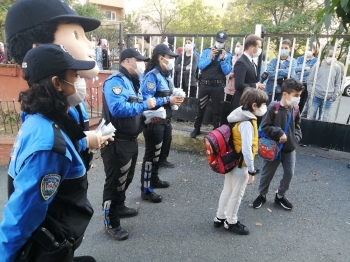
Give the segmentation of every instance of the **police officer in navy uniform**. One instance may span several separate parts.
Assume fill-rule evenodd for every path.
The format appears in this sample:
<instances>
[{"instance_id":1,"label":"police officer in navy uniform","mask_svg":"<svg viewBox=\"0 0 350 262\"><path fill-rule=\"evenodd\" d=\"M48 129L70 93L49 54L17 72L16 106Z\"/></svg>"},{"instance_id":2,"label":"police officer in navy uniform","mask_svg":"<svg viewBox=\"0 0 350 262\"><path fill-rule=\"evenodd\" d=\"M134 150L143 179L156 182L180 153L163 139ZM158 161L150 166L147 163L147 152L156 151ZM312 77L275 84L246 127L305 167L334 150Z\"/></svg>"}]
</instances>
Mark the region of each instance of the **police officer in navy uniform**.
<instances>
[{"instance_id":1,"label":"police officer in navy uniform","mask_svg":"<svg viewBox=\"0 0 350 262\"><path fill-rule=\"evenodd\" d=\"M214 129L220 126L220 110L224 95L224 89L226 82L225 76L231 72L232 68L231 64L232 54L225 50L225 46L227 35L225 31L219 31L216 35L216 42L214 47L204 49L198 64L198 67L201 71L199 86L198 99L199 98L197 115L195 119L194 128L190 135L191 139L200 134L200 129L207 104L210 98L212 100L213 114L213 123Z\"/></svg>"},{"instance_id":2,"label":"police officer in navy uniform","mask_svg":"<svg viewBox=\"0 0 350 262\"><path fill-rule=\"evenodd\" d=\"M9 199L4 209L3 218L0 224L0 252L2 261L58 261L69 262L73 261L74 252L82 242L84 233L93 214L93 210L87 198L87 179L86 170L79 154L79 141L86 136L87 146L91 148L98 148L105 143L107 137L100 139L96 136L87 135L90 131L84 133L74 118L67 113L70 104L67 98L76 93L75 84L85 82L78 75L77 70L88 70L95 67L95 61L76 60L61 46L50 44L43 44L30 50L24 58L22 66L24 77L27 81L30 88L20 94L21 109L26 113L25 120L20 129L13 147L8 171L9 177ZM91 257L81 257L79 261L96 261Z\"/></svg>"},{"instance_id":3,"label":"police officer in navy uniform","mask_svg":"<svg viewBox=\"0 0 350 262\"><path fill-rule=\"evenodd\" d=\"M150 109L154 107L156 102L154 98L150 98L143 100L140 90L139 76L145 71L145 62L150 59L143 56L134 48L129 48L122 51L120 57L120 69L109 77L105 82L103 88L103 107L102 116L107 122L111 122L116 129L115 133L114 142L101 150L101 155L103 160L106 176L103 194L103 206L105 214L105 228L107 233L117 240L124 240L128 238L128 232L120 226L120 217L131 217L137 215L137 209L130 208L125 205L125 193L128 187L133 180L138 153L138 145L137 138L143 127L143 121L142 112Z\"/></svg>"},{"instance_id":4,"label":"police officer in navy uniform","mask_svg":"<svg viewBox=\"0 0 350 262\"><path fill-rule=\"evenodd\" d=\"M146 147L142 165L141 178L141 198L157 204L162 201L161 196L153 191L153 188L165 188L169 187L169 183L165 181L160 180L158 172L160 159L165 158L169 152L172 138L172 128L171 124L172 112L171 105L174 104L180 106L183 101L183 97L173 96L172 91L174 86L170 71L174 68L175 59L178 55L174 53L164 44L158 44L153 50L153 54L151 59L146 68L144 77L142 79L141 88L143 99L156 98L156 106L153 110L163 107L166 111L166 119L153 118L151 123L146 125L143 131Z\"/></svg>"}]
</instances>

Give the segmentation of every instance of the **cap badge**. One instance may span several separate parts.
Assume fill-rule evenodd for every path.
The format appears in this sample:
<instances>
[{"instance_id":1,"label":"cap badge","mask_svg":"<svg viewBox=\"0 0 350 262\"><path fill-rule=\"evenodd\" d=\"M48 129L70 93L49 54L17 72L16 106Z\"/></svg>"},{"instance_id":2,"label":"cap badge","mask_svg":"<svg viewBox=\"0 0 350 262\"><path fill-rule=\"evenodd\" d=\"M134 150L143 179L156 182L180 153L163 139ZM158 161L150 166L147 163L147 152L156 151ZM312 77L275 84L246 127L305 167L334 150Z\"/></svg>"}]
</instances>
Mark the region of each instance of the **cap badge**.
<instances>
[{"instance_id":1,"label":"cap badge","mask_svg":"<svg viewBox=\"0 0 350 262\"><path fill-rule=\"evenodd\" d=\"M22 63L22 68L27 68L27 63L25 62Z\"/></svg>"},{"instance_id":2,"label":"cap badge","mask_svg":"<svg viewBox=\"0 0 350 262\"><path fill-rule=\"evenodd\" d=\"M222 32L220 33L219 34L220 38L223 38L224 37L224 33Z\"/></svg>"}]
</instances>

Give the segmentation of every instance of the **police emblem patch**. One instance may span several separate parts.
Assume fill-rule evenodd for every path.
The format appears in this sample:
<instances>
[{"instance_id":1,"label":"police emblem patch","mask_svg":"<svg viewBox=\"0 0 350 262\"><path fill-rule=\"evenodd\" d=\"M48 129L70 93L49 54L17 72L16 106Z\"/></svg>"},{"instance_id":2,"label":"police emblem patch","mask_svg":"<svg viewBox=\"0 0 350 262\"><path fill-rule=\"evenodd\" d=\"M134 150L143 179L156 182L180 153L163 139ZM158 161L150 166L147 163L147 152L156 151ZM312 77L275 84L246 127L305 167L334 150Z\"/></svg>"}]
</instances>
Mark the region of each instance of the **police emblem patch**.
<instances>
[{"instance_id":1,"label":"police emblem patch","mask_svg":"<svg viewBox=\"0 0 350 262\"><path fill-rule=\"evenodd\" d=\"M224 37L224 33L220 33L219 35L221 39L222 38Z\"/></svg>"},{"instance_id":2,"label":"police emblem patch","mask_svg":"<svg viewBox=\"0 0 350 262\"><path fill-rule=\"evenodd\" d=\"M55 193L56 192L61 180L61 176L57 174L47 174L42 178L40 188L41 194L44 200L47 200L51 198Z\"/></svg>"},{"instance_id":3,"label":"police emblem patch","mask_svg":"<svg viewBox=\"0 0 350 262\"><path fill-rule=\"evenodd\" d=\"M123 89L121 86L113 86L112 89L113 93L117 95L121 94Z\"/></svg>"},{"instance_id":4,"label":"police emblem patch","mask_svg":"<svg viewBox=\"0 0 350 262\"><path fill-rule=\"evenodd\" d=\"M152 91L155 87L155 83L151 82L147 82L147 89L148 91Z\"/></svg>"}]
</instances>

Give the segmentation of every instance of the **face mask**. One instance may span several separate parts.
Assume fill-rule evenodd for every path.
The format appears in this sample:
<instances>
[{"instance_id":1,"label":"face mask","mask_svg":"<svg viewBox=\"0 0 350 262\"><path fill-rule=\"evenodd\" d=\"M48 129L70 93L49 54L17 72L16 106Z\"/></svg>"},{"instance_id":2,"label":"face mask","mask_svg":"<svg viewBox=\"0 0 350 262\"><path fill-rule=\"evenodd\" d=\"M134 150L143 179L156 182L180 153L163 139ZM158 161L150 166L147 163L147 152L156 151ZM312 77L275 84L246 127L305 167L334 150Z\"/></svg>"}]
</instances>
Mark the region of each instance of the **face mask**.
<instances>
[{"instance_id":1,"label":"face mask","mask_svg":"<svg viewBox=\"0 0 350 262\"><path fill-rule=\"evenodd\" d=\"M223 49L225 47L225 43L217 42L216 40L215 45L215 47L218 49Z\"/></svg>"},{"instance_id":2,"label":"face mask","mask_svg":"<svg viewBox=\"0 0 350 262\"><path fill-rule=\"evenodd\" d=\"M327 57L326 59L326 63L329 64L331 64L332 60L332 57Z\"/></svg>"},{"instance_id":3,"label":"face mask","mask_svg":"<svg viewBox=\"0 0 350 262\"><path fill-rule=\"evenodd\" d=\"M282 48L280 55L280 56L285 57L289 56L289 50L283 49Z\"/></svg>"},{"instance_id":4,"label":"face mask","mask_svg":"<svg viewBox=\"0 0 350 262\"><path fill-rule=\"evenodd\" d=\"M76 91L75 93L67 97L68 102L70 106L74 107L76 106L85 99L86 95L86 83L84 78L81 78L78 80L73 84L65 80L62 80L65 82L75 87Z\"/></svg>"},{"instance_id":5,"label":"face mask","mask_svg":"<svg viewBox=\"0 0 350 262\"><path fill-rule=\"evenodd\" d=\"M291 100L286 100L288 106L296 106L298 105L300 101L300 97L291 97Z\"/></svg>"},{"instance_id":6,"label":"face mask","mask_svg":"<svg viewBox=\"0 0 350 262\"><path fill-rule=\"evenodd\" d=\"M306 53L306 57L309 58L311 58L313 56L312 51L307 51Z\"/></svg>"},{"instance_id":7,"label":"face mask","mask_svg":"<svg viewBox=\"0 0 350 262\"><path fill-rule=\"evenodd\" d=\"M262 53L262 49L260 48L259 47L256 53L253 53L253 58L260 57L258 56Z\"/></svg>"},{"instance_id":8,"label":"face mask","mask_svg":"<svg viewBox=\"0 0 350 262\"><path fill-rule=\"evenodd\" d=\"M136 62L136 68L134 68L130 66L133 70L134 69L135 72L139 75L143 74L145 70L145 66L146 67L144 62L138 62L140 61Z\"/></svg>"},{"instance_id":9,"label":"face mask","mask_svg":"<svg viewBox=\"0 0 350 262\"><path fill-rule=\"evenodd\" d=\"M263 116L267 111L267 106L265 105L261 105L261 107L257 108L254 113L256 116Z\"/></svg>"},{"instance_id":10,"label":"face mask","mask_svg":"<svg viewBox=\"0 0 350 262\"><path fill-rule=\"evenodd\" d=\"M185 44L185 50L187 51L191 51L192 49L192 44Z\"/></svg>"},{"instance_id":11,"label":"face mask","mask_svg":"<svg viewBox=\"0 0 350 262\"><path fill-rule=\"evenodd\" d=\"M168 60L168 64L163 63L164 67L165 65L166 70L170 71L171 70L174 68L175 59L168 59L164 57L163 57L167 62Z\"/></svg>"},{"instance_id":12,"label":"face mask","mask_svg":"<svg viewBox=\"0 0 350 262\"><path fill-rule=\"evenodd\" d=\"M240 54L242 53L241 48L237 47L235 49L235 54L241 55Z\"/></svg>"}]
</instances>

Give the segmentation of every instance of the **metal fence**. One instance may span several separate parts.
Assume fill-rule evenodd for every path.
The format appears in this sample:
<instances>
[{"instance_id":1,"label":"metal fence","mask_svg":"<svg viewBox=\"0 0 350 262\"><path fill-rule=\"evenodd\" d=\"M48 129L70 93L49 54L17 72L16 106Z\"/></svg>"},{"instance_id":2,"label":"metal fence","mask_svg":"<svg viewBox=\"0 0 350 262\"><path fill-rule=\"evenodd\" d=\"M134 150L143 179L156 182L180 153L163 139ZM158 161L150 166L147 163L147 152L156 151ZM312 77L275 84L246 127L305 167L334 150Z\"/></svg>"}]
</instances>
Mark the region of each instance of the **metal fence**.
<instances>
[{"instance_id":1,"label":"metal fence","mask_svg":"<svg viewBox=\"0 0 350 262\"><path fill-rule=\"evenodd\" d=\"M14 100L12 101L0 101L0 136L16 135L22 123L21 116L20 103ZM87 95L85 99L86 104L88 109L89 118L100 118L102 114L101 90L98 85L97 87L87 87Z\"/></svg>"}]
</instances>

